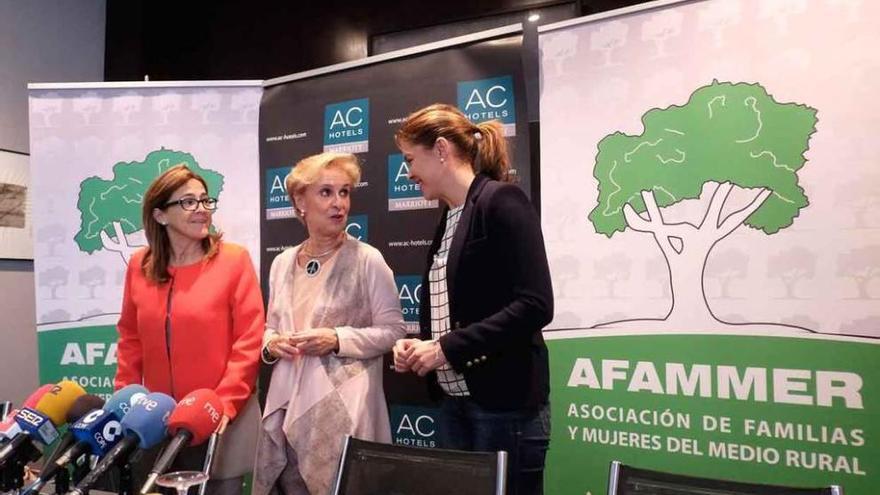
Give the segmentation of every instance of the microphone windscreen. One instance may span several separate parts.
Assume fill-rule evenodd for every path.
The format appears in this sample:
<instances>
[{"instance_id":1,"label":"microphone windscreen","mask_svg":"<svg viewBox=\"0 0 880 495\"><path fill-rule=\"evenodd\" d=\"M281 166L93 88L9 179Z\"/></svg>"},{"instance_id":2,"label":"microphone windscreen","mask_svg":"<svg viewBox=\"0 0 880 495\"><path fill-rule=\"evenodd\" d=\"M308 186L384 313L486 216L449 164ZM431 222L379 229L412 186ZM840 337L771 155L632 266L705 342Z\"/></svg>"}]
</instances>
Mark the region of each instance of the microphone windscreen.
<instances>
[{"instance_id":1,"label":"microphone windscreen","mask_svg":"<svg viewBox=\"0 0 880 495\"><path fill-rule=\"evenodd\" d=\"M76 422L87 413L96 409L101 409L105 402L103 399L93 394L86 394L76 399L67 413L66 418L66 423L71 424Z\"/></svg>"},{"instance_id":2,"label":"microphone windscreen","mask_svg":"<svg viewBox=\"0 0 880 495\"><path fill-rule=\"evenodd\" d=\"M18 409L14 409L8 413L8 417L0 423L0 440L5 440L13 438L22 431L15 418L20 410Z\"/></svg>"},{"instance_id":3,"label":"microphone windscreen","mask_svg":"<svg viewBox=\"0 0 880 495\"><path fill-rule=\"evenodd\" d=\"M130 410L133 404L150 392L140 384L132 384L124 387L114 393L105 405L104 409L115 413L118 419L122 419Z\"/></svg>"},{"instance_id":4,"label":"microphone windscreen","mask_svg":"<svg viewBox=\"0 0 880 495\"><path fill-rule=\"evenodd\" d=\"M68 412L75 401L80 397L86 394L85 390L77 383L69 380L63 380L51 388L37 403L35 409L41 412L48 417L55 426L64 424L65 419Z\"/></svg>"},{"instance_id":5,"label":"microphone windscreen","mask_svg":"<svg viewBox=\"0 0 880 495\"><path fill-rule=\"evenodd\" d=\"M33 392L23 403L21 408L29 408L34 409L41 398L55 386L55 384L45 384Z\"/></svg>"},{"instance_id":6,"label":"microphone windscreen","mask_svg":"<svg viewBox=\"0 0 880 495\"><path fill-rule=\"evenodd\" d=\"M182 429L190 432L193 437L190 442L190 446L199 445L207 440L217 428L222 417L223 407L218 395L212 389L199 389L192 392L182 399L172 413L168 421L168 429L169 435L173 436Z\"/></svg>"},{"instance_id":7,"label":"microphone windscreen","mask_svg":"<svg viewBox=\"0 0 880 495\"><path fill-rule=\"evenodd\" d=\"M132 407L129 413L122 419L121 424L126 436L135 435L139 438L138 448L147 449L161 442L167 436L167 421L176 404L173 398L165 394L159 393L150 393L137 401Z\"/></svg>"},{"instance_id":8,"label":"microphone windscreen","mask_svg":"<svg viewBox=\"0 0 880 495\"><path fill-rule=\"evenodd\" d=\"M120 440L123 434L121 425L116 413L102 409L97 409L87 414L71 425L70 430L77 441L87 444L91 453L101 457Z\"/></svg>"}]
</instances>

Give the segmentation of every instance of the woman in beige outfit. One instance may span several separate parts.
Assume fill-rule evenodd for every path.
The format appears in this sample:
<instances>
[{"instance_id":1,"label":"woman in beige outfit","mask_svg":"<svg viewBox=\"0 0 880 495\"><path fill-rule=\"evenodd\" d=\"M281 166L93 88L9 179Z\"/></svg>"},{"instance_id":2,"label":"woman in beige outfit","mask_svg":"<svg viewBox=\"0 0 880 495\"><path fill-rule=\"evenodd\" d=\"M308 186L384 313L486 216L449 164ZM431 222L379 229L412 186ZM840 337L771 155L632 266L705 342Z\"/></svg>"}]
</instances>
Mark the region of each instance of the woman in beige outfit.
<instances>
[{"instance_id":1,"label":"woman in beige outfit","mask_svg":"<svg viewBox=\"0 0 880 495\"><path fill-rule=\"evenodd\" d=\"M351 193L361 174L353 154L325 153L304 159L295 166L285 183L297 216L305 223L309 237L302 243L281 253L273 262L270 274L270 295L262 358L274 365L257 452L253 494L326 494L331 489L345 434L363 439L390 442L390 427L382 383L382 356L406 333L393 274L378 250L345 234Z\"/></svg>"}]
</instances>

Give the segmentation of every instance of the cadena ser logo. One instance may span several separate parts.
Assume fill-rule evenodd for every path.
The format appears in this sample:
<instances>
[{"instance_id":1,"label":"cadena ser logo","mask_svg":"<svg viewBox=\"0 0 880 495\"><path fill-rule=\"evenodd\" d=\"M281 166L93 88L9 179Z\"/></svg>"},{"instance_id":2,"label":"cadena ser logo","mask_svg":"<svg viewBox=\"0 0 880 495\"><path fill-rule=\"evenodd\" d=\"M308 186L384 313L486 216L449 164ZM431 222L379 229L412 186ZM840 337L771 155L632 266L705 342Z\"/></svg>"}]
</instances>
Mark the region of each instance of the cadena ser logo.
<instances>
[{"instance_id":1,"label":"cadena ser logo","mask_svg":"<svg viewBox=\"0 0 880 495\"><path fill-rule=\"evenodd\" d=\"M513 85L513 80L511 76L501 76L493 78L471 81L463 81L458 83L457 98L458 106L472 122L477 123L493 120L497 120L503 125L505 136L515 136L515 99Z\"/></svg>"},{"instance_id":2,"label":"cadena ser logo","mask_svg":"<svg viewBox=\"0 0 880 495\"><path fill-rule=\"evenodd\" d=\"M369 141L369 98L363 98L330 104L325 107L324 120L324 151L355 153L367 152Z\"/></svg>"},{"instance_id":3,"label":"cadena ser logo","mask_svg":"<svg viewBox=\"0 0 880 495\"><path fill-rule=\"evenodd\" d=\"M295 217L294 210L286 191L285 184L285 180L290 171L290 167L279 167L266 170L265 181L266 193L265 202L266 220L272 220Z\"/></svg>"},{"instance_id":4,"label":"cadena ser logo","mask_svg":"<svg viewBox=\"0 0 880 495\"><path fill-rule=\"evenodd\" d=\"M422 277L415 275L401 275L394 278L397 286L401 308L407 328L407 333L412 334L419 334L421 283L422 285Z\"/></svg>"},{"instance_id":5,"label":"cadena ser logo","mask_svg":"<svg viewBox=\"0 0 880 495\"><path fill-rule=\"evenodd\" d=\"M427 200L422 197L421 189L419 185L409 179L409 165L403 158L403 154L390 154L387 161L388 167L388 211L401 211L435 208L439 205L437 200Z\"/></svg>"},{"instance_id":6,"label":"cadena ser logo","mask_svg":"<svg viewBox=\"0 0 880 495\"><path fill-rule=\"evenodd\" d=\"M365 213L360 215L353 215L349 216L346 228L346 233L363 242L368 242L368 217Z\"/></svg>"}]
</instances>

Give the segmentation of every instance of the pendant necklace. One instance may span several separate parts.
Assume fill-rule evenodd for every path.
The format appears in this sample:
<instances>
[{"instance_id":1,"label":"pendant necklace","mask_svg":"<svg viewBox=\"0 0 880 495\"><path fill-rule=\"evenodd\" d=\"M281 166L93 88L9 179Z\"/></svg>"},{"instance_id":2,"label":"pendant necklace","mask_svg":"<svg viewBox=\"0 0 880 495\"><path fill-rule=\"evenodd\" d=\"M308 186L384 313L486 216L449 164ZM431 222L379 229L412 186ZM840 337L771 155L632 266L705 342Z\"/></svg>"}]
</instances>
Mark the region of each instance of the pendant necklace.
<instances>
[{"instance_id":1,"label":"pendant necklace","mask_svg":"<svg viewBox=\"0 0 880 495\"><path fill-rule=\"evenodd\" d=\"M316 277L320 272L322 265L320 259L334 252L341 244L341 243L322 253L316 254L312 254L308 252L303 247L303 252L308 258L305 264L305 272L308 277Z\"/></svg>"}]
</instances>

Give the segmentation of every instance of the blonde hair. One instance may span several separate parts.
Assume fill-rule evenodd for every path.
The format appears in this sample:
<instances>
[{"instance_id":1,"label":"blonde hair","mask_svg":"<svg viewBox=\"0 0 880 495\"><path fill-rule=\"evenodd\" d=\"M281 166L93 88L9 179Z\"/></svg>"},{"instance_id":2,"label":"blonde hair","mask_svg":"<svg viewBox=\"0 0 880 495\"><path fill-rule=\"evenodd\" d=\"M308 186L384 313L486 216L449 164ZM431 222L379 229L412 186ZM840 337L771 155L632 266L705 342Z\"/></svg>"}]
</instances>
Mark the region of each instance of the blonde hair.
<instances>
[{"instance_id":1,"label":"blonde hair","mask_svg":"<svg viewBox=\"0 0 880 495\"><path fill-rule=\"evenodd\" d=\"M494 120L477 124L472 123L457 107L446 104L436 103L416 111L408 116L395 135L395 140L399 145L401 141L431 149L438 138L442 137L453 143L459 154L459 158L469 162L475 173L484 173L496 180L509 181L510 162L507 142L504 136L502 124Z\"/></svg>"},{"instance_id":2,"label":"blonde hair","mask_svg":"<svg viewBox=\"0 0 880 495\"><path fill-rule=\"evenodd\" d=\"M141 269L148 280L157 283L164 283L171 279L168 270L171 254L170 242L166 228L158 223L153 214L154 209L163 210L167 208L166 204L175 191L192 179L199 181L208 192L208 186L204 178L190 170L185 164L179 164L168 169L154 180L150 185L144 195L142 211L142 220L148 245L145 255L142 260ZM214 233L209 233L207 237L201 241L202 247L206 254L205 258L211 258L218 252L219 244L222 234Z\"/></svg>"},{"instance_id":3,"label":"blonde hair","mask_svg":"<svg viewBox=\"0 0 880 495\"><path fill-rule=\"evenodd\" d=\"M331 168L337 168L345 173L354 186L360 182L361 170L355 155L347 153L325 152L304 158L295 165L285 179L285 187L296 217L302 222L302 211L296 206L295 196L302 193L308 186L316 182L322 171Z\"/></svg>"}]
</instances>

